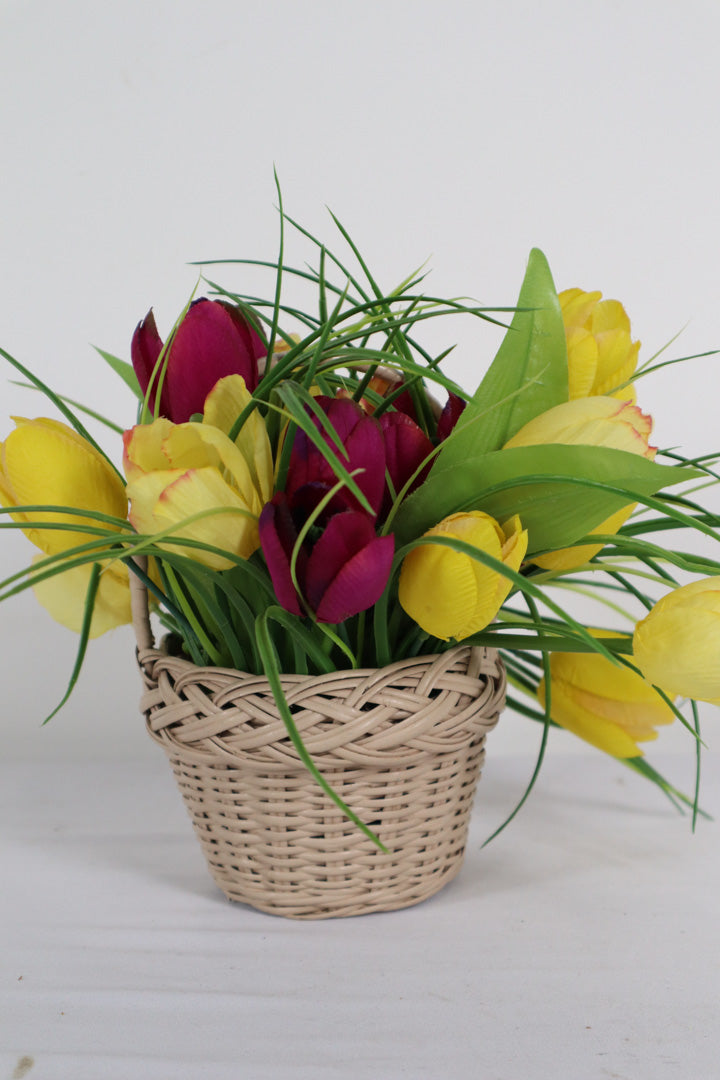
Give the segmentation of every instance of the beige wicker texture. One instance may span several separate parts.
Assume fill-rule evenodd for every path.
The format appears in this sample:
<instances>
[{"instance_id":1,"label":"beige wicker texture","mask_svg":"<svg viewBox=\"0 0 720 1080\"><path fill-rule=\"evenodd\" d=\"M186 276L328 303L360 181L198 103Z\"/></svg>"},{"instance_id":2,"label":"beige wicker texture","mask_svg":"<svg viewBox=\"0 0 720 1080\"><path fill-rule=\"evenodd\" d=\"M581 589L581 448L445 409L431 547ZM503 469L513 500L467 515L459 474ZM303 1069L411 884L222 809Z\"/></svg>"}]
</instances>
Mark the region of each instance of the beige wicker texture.
<instances>
[{"instance_id":1,"label":"beige wicker texture","mask_svg":"<svg viewBox=\"0 0 720 1080\"><path fill-rule=\"evenodd\" d=\"M347 916L410 906L434 894L460 870L474 793L484 755L485 734L495 725L504 701L505 674L495 651L461 646L442 655L399 662L382 669L338 672L321 676L285 675L282 683L298 729L317 766L342 799L374 830L390 852L383 853L353 825L322 791L296 755L265 678L220 668L202 668L154 649L141 590L135 596L138 659L146 688L141 704L151 737L166 750L214 880L229 899L247 903L263 911L296 918Z\"/></svg>"}]
</instances>

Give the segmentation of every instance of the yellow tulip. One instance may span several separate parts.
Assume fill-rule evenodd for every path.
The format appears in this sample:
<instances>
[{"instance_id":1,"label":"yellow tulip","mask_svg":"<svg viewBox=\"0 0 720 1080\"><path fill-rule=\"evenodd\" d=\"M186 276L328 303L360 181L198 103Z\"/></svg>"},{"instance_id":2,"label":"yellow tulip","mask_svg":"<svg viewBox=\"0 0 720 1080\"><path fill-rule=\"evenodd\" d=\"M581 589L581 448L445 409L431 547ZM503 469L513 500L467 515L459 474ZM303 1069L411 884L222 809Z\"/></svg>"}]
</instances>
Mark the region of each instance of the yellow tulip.
<instances>
[{"instance_id":1,"label":"yellow tulip","mask_svg":"<svg viewBox=\"0 0 720 1080\"><path fill-rule=\"evenodd\" d=\"M651 461L657 449L647 444L653 427L651 417L642 413L638 407L611 397L594 396L562 403L532 419L507 442L506 448L546 444L591 445L607 447L641 455ZM570 570L592 559L602 548L601 544L591 544L559 550L533 559L536 564L547 570ZM635 503L621 508L592 530L590 534L615 534L633 511Z\"/></svg>"},{"instance_id":2,"label":"yellow tulip","mask_svg":"<svg viewBox=\"0 0 720 1080\"><path fill-rule=\"evenodd\" d=\"M701 579L676 589L662 598L636 626L633 642L634 661L647 680L674 695L720 704L720 576Z\"/></svg>"},{"instance_id":3,"label":"yellow tulip","mask_svg":"<svg viewBox=\"0 0 720 1080\"><path fill-rule=\"evenodd\" d=\"M428 543L416 547L404 558L399 583L399 601L404 610L428 633L442 640L461 640L481 630L493 620L513 586L509 579L466 554L455 551L444 545ZM527 548L528 537L517 515L501 526L490 515L477 511L450 515L424 535L429 538L434 536L458 539L490 555L515 571L519 570Z\"/></svg>"},{"instance_id":4,"label":"yellow tulip","mask_svg":"<svg viewBox=\"0 0 720 1080\"><path fill-rule=\"evenodd\" d=\"M262 507L272 496L273 472L271 449L262 417L255 409L233 443L228 435L235 421L251 399L241 376L233 375L220 380L206 400L202 424L190 422L177 425L162 417L148 425L139 425L125 433L124 465L128 479L127 493L131 503L130 520L138 532L151 534L170 529L173 536L201 541L246 559L259 547L258 518ZM176 544L168 544L167 549L180 552L217 570L232 567L232 559L197 548L182 548ZM185 520L199 514L204 515L184 524Z\"/></svg>"},{"instance_id":5,"label":"yellow tulip","mask_svg":"<svg viewBox=\"0 0 720 1080\"><path fill-rule=\"evenodd\" d=\"M612 396L632 403L636 400L633 385L622 386L636 370L640 342L632 342L630 321L622 305L616 300L601 300L602 292L585 292L576 287L559 293L559 299L565 327L568 353L569 396L571 400L594 395Z\"/></svg>"},{"instance_id":6,"label":"yellow tulip","mask_svg":"<svg viewBox=\"0 0 720 1080\"><path fill-rule=\"evenodd\" d=\"M637 743L657 739L656 727L671 723L675 717L672 709L640 675L621 664L615 664L597 653L552 653L550 660L551 688L551 715L555 722L596 747L618 758L632 758L643 754ZM538 699L545 705L545 679L538 686ZM598 636L623 637L627 635L602 631L591 631Z\"/></svg>"},{"instance_id":7,"label":"yellow tulip","mask_svg":"<svg viewBox=\"0 0 720 1080\"><path fill-rule=\"evenodd\" d=\"M0 504L9 508L27 505L55 505L101 513L123 519L127 517L127 500L122 482L110 465L92 445L64 423L46 418L31 420L15 418L16 428L0 446ZM76 631L80 631L91 567L87 565L67 570L34 586L39 600L56 620ZM71 529L61 530L36 528L38 523L96 526L113 529L88 517L54 512L28 512L19 510L11 516L21 524L26 535L46 555L57 555L78 545L92 541L92 535ZM127 568L121 563L112 560L106 562L100 578L90 633L93 638L131 619Z\"/></svg>"}]
</instances>

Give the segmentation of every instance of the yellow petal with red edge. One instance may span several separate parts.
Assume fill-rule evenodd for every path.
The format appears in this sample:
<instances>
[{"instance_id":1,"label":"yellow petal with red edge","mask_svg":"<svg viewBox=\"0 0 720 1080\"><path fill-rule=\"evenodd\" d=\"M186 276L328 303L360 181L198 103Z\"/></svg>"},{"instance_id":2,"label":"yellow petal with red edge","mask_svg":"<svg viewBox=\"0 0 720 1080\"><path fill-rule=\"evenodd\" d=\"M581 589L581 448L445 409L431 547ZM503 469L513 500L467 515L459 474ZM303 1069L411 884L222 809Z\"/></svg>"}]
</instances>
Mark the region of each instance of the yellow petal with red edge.
<instances>
[{"instance_id":1,"label":"yellow petal with red edge","mask_svg":"<svg viewBox=\"0 0 720 1080\"><path fill-rule=\"evenodd\" d=\"M165 470L172 467L164 448L165 442L173 426L167 418L158 418L150 424L139 424L125 432L123 438L124 447L123 466L127 480L131 481L148 472Z\"/></svg>"},{"instance_id":2,"label":"yellow petal with red edge","mask_svg":"<svg viewBox=\"0 0 720 1080\"><path fill-rule=\"evenodd\" d=\"M154 517L162 526L181 525L173 535L203 542L246 559L259 547L258 521L239 495L223 481L217 470L209 469L189 470L165 487L155 506ZM192 558L216 569L224 569L234 565L231 559L198 548L185 552ZM204 515L193 521L183 524L189 518L200 513Z\"/></svg>"},{"instance_id":3,"label":"yellow petal with red edge","mask_svg":"<svg viewBox=\"0 0 720 1080\"><path fill-rule=\"evenodd\" d=\"M235 442L242 454L250 471L253 483L260 495L263 504L272 498L273 480L273 464L271 448L264 421L258 409L254 409L247 418L236 438ZM229 435L235 423L252 399L242 376L232 375L219 380L206 399L202 423L211 425Z\"/></svg>"},{"instance_id":4,"label":"yellow petal with red edge","mask_svg":"<svg viewBox=\"0 0 720 1080\"><path fill-rule=\"evenodd\" d=\"M220 429L204 424L184 424L176 427L166 441L168 452L174 466L189 469L215 468L231 486L235 488L251 511L259 516L262 505L248 464L241 450Z\"/></svg>"},{"instance_id":5,"label":"yellow petal with red edge","mask_svg":"<svg viewBox=\"0 0 720 1080\"><path fill-rule=\"evenodd\" d=\"M84 613L85 601L91 573L90 564L72 568L36 584L33 589L38 600L55 620L77 633L81 631ZM101 572L91 624L90 637L94 639L114 627L131 622L129 582L127 568L119 563L111 563ZM34 561L38 561L41 557L37 556Z\"/></svg>"},{"instance_id":6,"label":"yellow petal with red edge","mask_svg":"<svg viewBox=\"0 0 720 1080\"><path fill-rule=\"evenodd\" d=\"M168 523L156 516L157 504L165 488L183 475L183 469L141 474L127 485L127 494L130 501L129 521L139 534L153 534L166 527Z\"/></svg>"}]
</instances>

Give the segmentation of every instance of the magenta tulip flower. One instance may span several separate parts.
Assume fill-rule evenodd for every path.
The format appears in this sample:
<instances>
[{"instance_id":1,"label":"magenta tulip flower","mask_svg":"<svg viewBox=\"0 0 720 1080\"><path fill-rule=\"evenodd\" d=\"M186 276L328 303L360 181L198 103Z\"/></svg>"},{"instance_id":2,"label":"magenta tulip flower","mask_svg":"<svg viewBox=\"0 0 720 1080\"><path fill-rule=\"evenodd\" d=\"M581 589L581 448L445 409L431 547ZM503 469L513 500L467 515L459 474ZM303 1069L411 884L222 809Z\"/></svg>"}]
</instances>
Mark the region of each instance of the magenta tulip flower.
<instances>
[{"instance_id":1,"label":"magenta tulip flower","mask_svg":"<svg viewBox=\"0 0 720 1080\"><path fill-rule=\"evenodd\" d=\"M187 422L193 414L202 413L206 397L221 378L240 373L252 394L258 383L258 359L267 355L267 345L239 308L227 302L201 299L191 304L170 345L160 402L160 414L176 423ZM163 346L151 310L134 332L131 347L132 363L143 393L146 393ZM155 409L155 393L153 389L149 401L151 409Z\"/></svg>"},{"instance_id":2,"label":"magenta tulip flower","mask_svg":"<svg viewBox=\"0 0 720 1080\"><path fill-rule=\"evenodd\" d=\"M380 511L385 487L385 450L381 425L351 399L320 396L314 399L326 414L345 450L345 454L340 452L334 440L326 433L317 419L313 417L313 421L328 445L348 471L362 470L354 479L376 515ZM309 507L316 505L325 493L337 484L338 478L323 454L303 431L297 430L289 462L285 492L295 502L303 502ZM343 508L360 509L359 501L346 489L342 489L333 501L332 510Z\"/></svg>"},{"instance_id":3,"label":"magenta tulip flower","mask_svg":"<svg viewBox=\"0 0 720 1080\"><path fill-rule=\"evenodd\" d=\"M392 492L386 487L383 505L383 516L387 515L394 499L433 451L433 443L418 425L404 412L387 412L382 414L379 421L382 429L385 447L386 468L392 487ZM425 479L432 463L432 458L417 476L408 491L415 490Z\"/></svg>"},{"instance_id":4,"label":"magenta tulip flower","mask_svg":"<svg viewBox=\"0 0 720 1080\"><path fill-rule=\"evenodd\" d=\"M464 400L450 391L449 396L438 421L437 432L438 440L443 441L450 435L467 404Z\"/></svg>"},{"instance_id":5,"label":"magenta tulip flower","mask_svg":"<svg viewBox=\"0 0 720 1080\"><path fill-rule=\"evenodd\" d=\"M296 566L296 575L302 597L319 622L336 624L374 605L382 595L390 574L394 552L393 536L377 537L372 517L362 511L344 510L333 515L314 544L306 540L300 550ZM306 614L292 581L290 563L298 532L286 493L277 493L263 509L259 521L260 540L277 598L285 609L296 615Z\"/></svg>"}]
</instances>

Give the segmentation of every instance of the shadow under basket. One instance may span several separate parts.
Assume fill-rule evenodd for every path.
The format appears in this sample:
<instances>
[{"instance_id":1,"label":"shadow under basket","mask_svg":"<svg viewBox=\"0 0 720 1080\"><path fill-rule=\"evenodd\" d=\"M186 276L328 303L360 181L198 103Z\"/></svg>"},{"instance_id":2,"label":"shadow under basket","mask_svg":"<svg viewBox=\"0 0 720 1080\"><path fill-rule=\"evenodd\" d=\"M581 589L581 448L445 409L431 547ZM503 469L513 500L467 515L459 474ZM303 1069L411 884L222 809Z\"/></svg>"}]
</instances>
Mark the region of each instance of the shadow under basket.
<instances>
[{"instance_id":1,"label":"shadow under basket","mask_svg":"<svg viewBox=\"0 0 720 1080\"><path fill-rule=\"evenodd\" d=\"M139 664L146 688L141 703L150 735L166 751L214 881L230 900L246 903L262 911L294 918L325 918L391 910L413 905L434 894L458 873L463 859L472 803L483 760L486 733L494 727L504 703L505 677L502 664L495 650L460 646L439 655L414 658L371 670L343 670L320 676L283 675L282 684L297 727L314 763L336 792L378 836L389 852L381 852L332 802L302 764L289 738L266 678L228 669L203 668L154 648L143 589L132 574Z\"/></svg>"}]
</instances>

